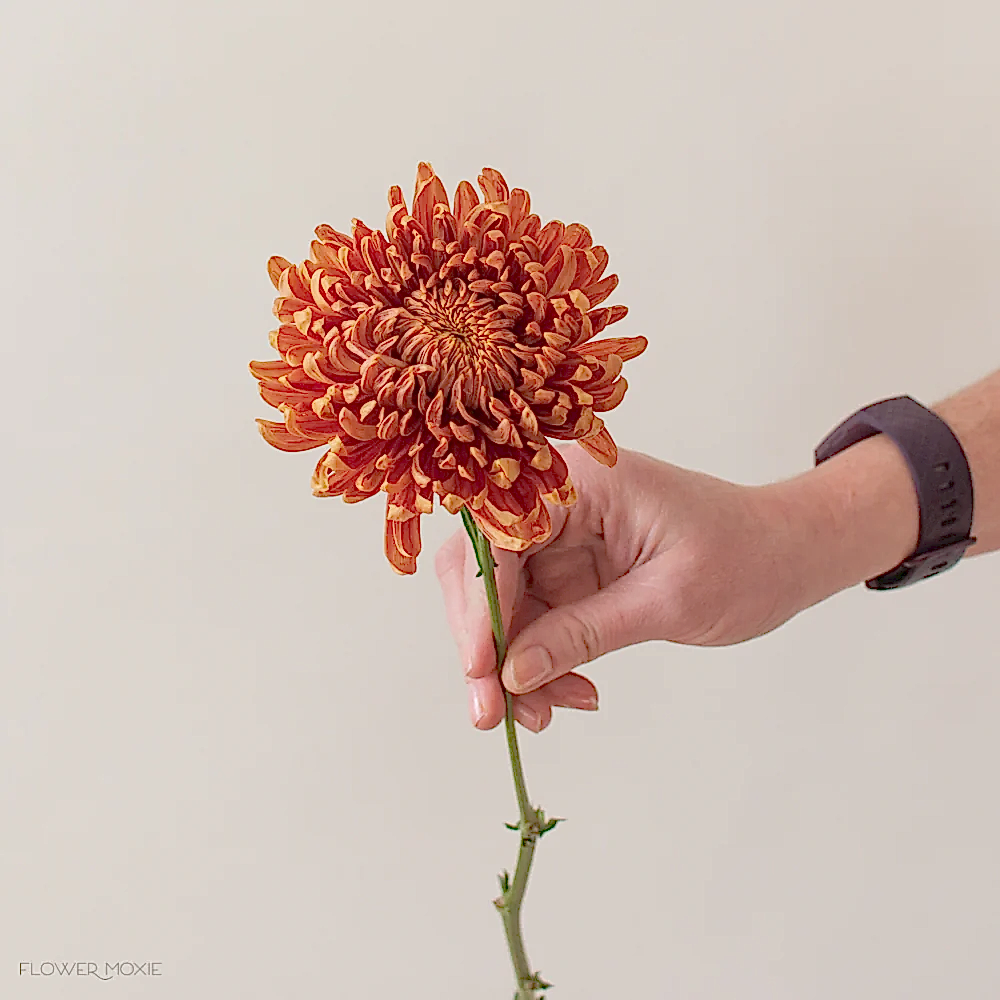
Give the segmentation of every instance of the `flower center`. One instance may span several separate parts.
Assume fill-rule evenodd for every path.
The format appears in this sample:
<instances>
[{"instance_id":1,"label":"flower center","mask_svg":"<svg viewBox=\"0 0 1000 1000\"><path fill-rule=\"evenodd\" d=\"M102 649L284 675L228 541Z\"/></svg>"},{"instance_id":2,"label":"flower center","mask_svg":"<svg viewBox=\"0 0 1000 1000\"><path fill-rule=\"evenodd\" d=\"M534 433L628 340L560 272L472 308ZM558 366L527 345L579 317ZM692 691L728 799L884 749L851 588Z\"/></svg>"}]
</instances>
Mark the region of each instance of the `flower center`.
<instances>
[{"instance_id":1,"label":"flower center","mask_svg":"<svg viewBox=\"0 0 1000 1000\"><path fill-rule=\"evenodd\" d=\"M481 326L481 315L489 309L490 303L485 299L468 293L460 298L455 294L449 295L429 293L418 291L404 300L404 307L428 334L439 337L458 337L463 339L474 336L477 327Z\"/></svg>"},{"instance_id":2,"label":"flower center","mask_svg":"<svg viewBox=\"0 0 1000 1000\"><path fill-rule=\"evenodd\" d=\"M483 390L487 389L491 394L508 390L518 383L519 368L535 353L519 342L512 329L514 321L496 298L475 293L462 279L451 279L428 290L423 284L404 299L396 327L399 337L394 353L407 363L431 366L435 371L426 373L428 388L432 393L443 387L448 394L457 380L462 380L461 396L465 406L481 408L484 403Z\"/></svg>"}]
</instances>

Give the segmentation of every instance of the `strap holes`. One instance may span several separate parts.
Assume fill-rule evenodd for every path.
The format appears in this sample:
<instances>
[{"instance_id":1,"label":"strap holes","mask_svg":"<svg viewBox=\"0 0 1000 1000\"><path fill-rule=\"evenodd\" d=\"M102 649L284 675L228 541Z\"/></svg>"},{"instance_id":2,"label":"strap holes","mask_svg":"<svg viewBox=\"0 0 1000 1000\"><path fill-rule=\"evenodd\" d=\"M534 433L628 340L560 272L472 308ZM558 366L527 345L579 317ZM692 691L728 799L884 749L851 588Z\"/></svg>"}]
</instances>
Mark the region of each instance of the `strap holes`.
<instances>
[{"instance_id":1,"label":"strap holes","mask_svg":"<svg viewBox=\"0 0 1000 1000\"><path fill-rule=\"evenodd\" d=\"M941 527L946 527L957 522L958 518L953 516L946 519L941 522Z\"/></svg>"},{"instance_id":2,"label":"strap holes","mask_svg":"<svg viewBox=\"0 0 1000 1000\"><path fill-rule=\"evenodd\" d=\"M949 462L945 462L934 466L934 471L942 473L945 473L949 471Z\"/></svg>"},{"instance_id":3,"label":"strap holes","mask_svg":"<svg viewBox=\"0 0 1000 1000\"><path fill-rule=\"evenodd\" d=\"M958 502L957 499L953 499L946 503L941 505L941 510L943 511L951 508L957 505Z\"/></svg>"},{"instance_id":4,"label":"strap holes","mask_svg":"<svg viewBox=\"0 0 1000 1000\"><path fill-rule=\"evenodd\" d=\"M940 570L946 566L946 563L942 562L932 567L932 572L936 572Z\"/></svg>"},{"instance_id":5,"label":"strap holes","mask_svg":"<svg viewBox=\"0 0 1000 1000\"><path fill-rule=\"evenodd\" d=\"M949 480L948 482L940 486L939 489L941 491L945 491L954 487L955 483L954 480Z\"/></svg>"}]
</instances>

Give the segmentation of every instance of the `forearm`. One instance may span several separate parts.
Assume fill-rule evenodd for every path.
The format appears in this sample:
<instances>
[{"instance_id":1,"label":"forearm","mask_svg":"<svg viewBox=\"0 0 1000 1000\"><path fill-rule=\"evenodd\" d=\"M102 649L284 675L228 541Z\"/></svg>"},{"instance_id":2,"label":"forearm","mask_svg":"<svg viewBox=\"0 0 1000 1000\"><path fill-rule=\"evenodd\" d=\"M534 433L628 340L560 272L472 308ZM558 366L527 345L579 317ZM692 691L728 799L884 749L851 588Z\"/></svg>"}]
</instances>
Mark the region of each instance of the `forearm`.
<instances>
[{"instance_id":1,"label":"forearm","mask_svg":"<svg viewBox=\"0 0 1000 1000\"><path fill-rule=\"evenodd\" d=\"M965 557L981 554L1000 549L1000 369L975 384L931 407L949 426L958 438L969 461L973 481L974 509L971 533L978 541L966 550Z\"/></svg>"},{"instance_id":2,"label":"forearm","mask_svg":"<svg viewBox=\"0 0 1000 1000\"><path fill-rule=\"evenodd\" d=\"M915 550L919 531L919 510L915 487L905 459L892 440L880 434L856 444L795 478L763 487L776 506L788 541L788 583L796 592L803 608L895 567ZM974 505L972 533L978 541L967 549L965 558L1000 549L1000 370L929 408L948 424L968 457L973 483Z\"/></svg>"}]
</instances>

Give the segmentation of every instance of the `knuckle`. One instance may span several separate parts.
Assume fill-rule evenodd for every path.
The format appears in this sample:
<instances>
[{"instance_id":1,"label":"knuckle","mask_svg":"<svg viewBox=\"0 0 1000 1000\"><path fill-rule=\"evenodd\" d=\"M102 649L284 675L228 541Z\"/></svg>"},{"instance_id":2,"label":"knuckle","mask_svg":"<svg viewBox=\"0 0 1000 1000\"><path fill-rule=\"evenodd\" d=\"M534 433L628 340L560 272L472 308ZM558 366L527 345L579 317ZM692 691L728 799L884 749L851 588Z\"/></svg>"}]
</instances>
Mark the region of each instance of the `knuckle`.
<instances>
[{"instance_id":1,"label":"knuckle","mask_svg":"<svg viewBox=\"0 0 1000 1000\"><path fill-rule=\"evenodd\" d=\"M573 624L570 637L570 643L574 657L578 664L590 662L603 654L602 644L596 628L590 620L579 615L570 609L568 614Z\"/></svg>"}]
</instances>

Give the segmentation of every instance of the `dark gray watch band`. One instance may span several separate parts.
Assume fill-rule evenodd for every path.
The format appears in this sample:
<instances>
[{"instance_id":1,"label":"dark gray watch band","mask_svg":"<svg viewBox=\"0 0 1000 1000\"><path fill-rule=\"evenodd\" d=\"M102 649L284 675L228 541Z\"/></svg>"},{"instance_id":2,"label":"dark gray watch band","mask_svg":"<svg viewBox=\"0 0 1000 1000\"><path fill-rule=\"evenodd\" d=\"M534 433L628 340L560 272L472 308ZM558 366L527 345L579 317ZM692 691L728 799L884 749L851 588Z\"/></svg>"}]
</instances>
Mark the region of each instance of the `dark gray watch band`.
<instances>
[{"instance_id":1,"label":"dark gray watch band","mask_svg":"<svg viewBox=\"0 0 1000 1000\"><path fill-rule=\"evenodd\" d=\"M896 589L943 572L959 561L967 548L977 540L970 535L973 516L973 489L968 460L958 440L945 421L908 395L883 400L862 408L837 426L814 451L816 465L865 438L884 433L894 441L905 457L916 487L920 516L919 538L914 553L897 566L865 582L867 588L878 590Z\"/></svg>"}]
</instances>

